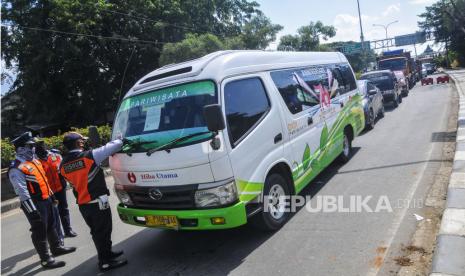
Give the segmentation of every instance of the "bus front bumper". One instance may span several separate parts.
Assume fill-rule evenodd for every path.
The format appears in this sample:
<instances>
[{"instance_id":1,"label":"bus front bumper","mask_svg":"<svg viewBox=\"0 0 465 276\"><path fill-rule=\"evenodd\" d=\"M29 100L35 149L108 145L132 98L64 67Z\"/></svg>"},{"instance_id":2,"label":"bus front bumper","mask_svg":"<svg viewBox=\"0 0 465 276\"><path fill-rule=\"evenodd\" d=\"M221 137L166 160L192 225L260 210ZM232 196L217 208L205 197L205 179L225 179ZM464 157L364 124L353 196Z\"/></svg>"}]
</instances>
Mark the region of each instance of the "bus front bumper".
<instances>
[{"instance_id":1,"label":"bus front bumper","mask_svg":"<svg viewBox=\"0 0 465 276\"><path fill-rule=\"evenodd\" d=\"M122 204L117 205L117 210L120 218L123 222L134 225L146 227L179 230L202 230L225 229L238 227L246 223L247 221L245 206L243 202L239 202L234 205L222 208L210 209L184 210L159 210L139 209L126 207ZM178 222L177 227L164 227L148 225L147 216L175 216ZM214 224L213 221L216 218L224 218L224 223Z\"/></svg>"}]
</instances>

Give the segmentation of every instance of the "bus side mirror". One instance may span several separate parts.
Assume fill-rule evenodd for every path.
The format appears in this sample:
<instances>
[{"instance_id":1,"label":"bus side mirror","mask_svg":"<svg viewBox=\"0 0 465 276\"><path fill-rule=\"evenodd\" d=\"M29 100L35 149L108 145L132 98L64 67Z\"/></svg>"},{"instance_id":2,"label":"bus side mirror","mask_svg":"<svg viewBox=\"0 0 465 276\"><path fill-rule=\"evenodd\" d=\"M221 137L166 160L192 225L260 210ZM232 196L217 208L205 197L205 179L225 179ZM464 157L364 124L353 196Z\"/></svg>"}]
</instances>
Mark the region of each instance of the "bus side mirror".
<instances>
[{"instance_id":1,"label":"bus side mirror","mask_svg":"<svg viewBox=\"0 0 465 276\"><path fill-rule=\"evenodd\" d=\"M91 147L94 148L98 147L101 143L101 139L100 135L96 126L89 126L88 129L89 142Z\"/></svg>"},{"instance_id":2,"label":"bus side mirror","mask_svg":"<svg viewBox=\"0 0 465 276\"><path fill-rule=\"evenodd\" d=\"M225 129L225 123L220 104L210 104L212 105L207 105L203 107L203 113L208 129L209 130L215 132Z\"/></svg>"}]
</instances>

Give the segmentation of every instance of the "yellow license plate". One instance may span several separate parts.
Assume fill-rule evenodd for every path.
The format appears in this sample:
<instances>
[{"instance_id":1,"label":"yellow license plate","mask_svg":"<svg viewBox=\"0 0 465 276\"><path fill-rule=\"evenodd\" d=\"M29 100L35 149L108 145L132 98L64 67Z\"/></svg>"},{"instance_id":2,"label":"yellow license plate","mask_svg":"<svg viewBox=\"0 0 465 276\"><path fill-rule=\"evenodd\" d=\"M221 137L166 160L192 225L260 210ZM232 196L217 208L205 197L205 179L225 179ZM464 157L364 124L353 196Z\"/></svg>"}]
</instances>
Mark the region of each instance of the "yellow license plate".
<instances>
[{"instance_id":1,"label":"yellow license plate","mask_svg":"<svg viewBox=\"0 0 465 276\"><path fill-rule=\"evenodd\" d=\"M178 229L179 225L178 221L176 216L164 215L149 215L145 216L147 226L156 227L161 227Z\"/></svg>"}]
</instances>

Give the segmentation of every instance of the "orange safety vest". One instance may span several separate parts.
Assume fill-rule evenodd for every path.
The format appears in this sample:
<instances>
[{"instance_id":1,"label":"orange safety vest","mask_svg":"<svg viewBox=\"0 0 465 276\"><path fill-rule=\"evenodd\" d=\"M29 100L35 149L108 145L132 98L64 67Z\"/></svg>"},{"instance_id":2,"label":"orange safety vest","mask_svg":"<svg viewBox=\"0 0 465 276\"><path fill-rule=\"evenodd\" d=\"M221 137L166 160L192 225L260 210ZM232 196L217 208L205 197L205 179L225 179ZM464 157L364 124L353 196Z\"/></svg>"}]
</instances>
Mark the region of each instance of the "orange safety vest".
<instances>
[{"instance_id":1,"label":"orange safety vest","mask_svg":"<svg viewBox=\"0 0 465 276\"><path fill-rule=\"evenodd\" d=\"M28 190L31 198L40 199L44 200L49 198L53 193L50 187L47 179L46 174L41 164L38 160L34 159L31 161L24 161L18 165L18 169L24 173Z\"/></svg>"},{"instance_id":2,"label":"orange safety vest","mask_svg":"<svg viewBox=\"0 0 465 276\"><path fill-rule=\"evenodd\" d=\"M109 195L109 191L106 185L103 171L95 162L93 158L92 151L84 151L82 152L72 152L64 156L60 170L61 174L73 187L73 191L77 199L79 205L88 203L93 200L104 194Z\"/></svg>"},{"instance_id":3,"label":"orange safety vest","mask_svg":"<svg viewBox=\"0 0 465 276\"><path fill-rule=\"evenodd\" d=\"M62 160L60 155L54 153L50 153L47 157L47 160L45 160L39 159L43 167L47 177L50 187L54 193L60 192L63 188L62 182L60 178L59 172L59 168Z\"/></svg>"}]
</instances>

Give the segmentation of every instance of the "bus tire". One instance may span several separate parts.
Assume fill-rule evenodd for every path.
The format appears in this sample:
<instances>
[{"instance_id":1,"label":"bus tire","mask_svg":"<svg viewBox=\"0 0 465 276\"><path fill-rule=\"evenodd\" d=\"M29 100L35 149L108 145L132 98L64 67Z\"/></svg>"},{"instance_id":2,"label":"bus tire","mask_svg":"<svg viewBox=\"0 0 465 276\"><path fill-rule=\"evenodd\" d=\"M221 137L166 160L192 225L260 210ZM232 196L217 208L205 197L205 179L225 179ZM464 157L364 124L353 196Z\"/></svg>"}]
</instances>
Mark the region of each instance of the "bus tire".
<instances>
[{"instance_id":1,"label":"bus tire","mask_svg":"<svg viewBox=\"0 0 465 276\"><path fill-rule=\"evenodd\" d=\"M352 153L352 141L350 136L346 128L344 132L343 141L343 148L342 152L339 156L338 158L341 163L346 163L350 160Z\"/></svg>"},{"instance_id":2,"label":"bus tire","mask_svg":"<svg viewBox=\"0 0 465 276\"><path fill-rule=\"evenodd\" d=\"M266 178L263 193L263 200L262 211L251 218L251 222L254 227L266 231L275 231L281 228L289 218L290 213L284 209L289 207L289 199L284 198L290 196L289 184L281 174L273 173Z\"/></svg>"}]
</instances>

